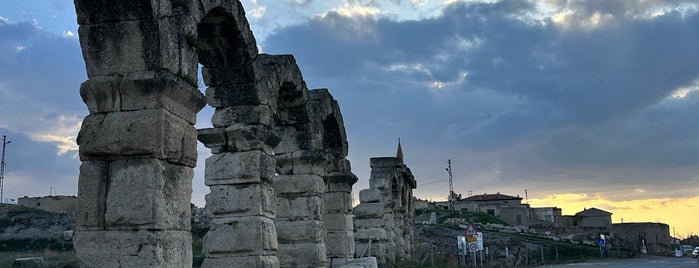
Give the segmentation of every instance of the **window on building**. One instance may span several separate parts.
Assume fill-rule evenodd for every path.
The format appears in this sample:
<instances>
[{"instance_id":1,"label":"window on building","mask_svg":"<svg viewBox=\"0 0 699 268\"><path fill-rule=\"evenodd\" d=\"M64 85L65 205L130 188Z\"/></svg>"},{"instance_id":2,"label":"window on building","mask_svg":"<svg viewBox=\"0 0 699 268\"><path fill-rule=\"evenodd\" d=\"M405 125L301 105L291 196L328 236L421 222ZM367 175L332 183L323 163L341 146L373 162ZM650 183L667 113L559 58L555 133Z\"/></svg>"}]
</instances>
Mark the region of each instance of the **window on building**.
<instances>
[{"instance_id":1,"label":"window on building","mask_svg":"<svg viewBox=\"0 0 699 268\"><path fill-rule=\"evenodd\" d=\"M487 212L487 214L494 216L495 216L495 210L493 209L488 209Z\"/></svg>"},{"instance_id":2,"label":"window on building","mask_svg":"<svg viewBox=\"0 0 699 268\"><path fill-rule=\"evenodd\" d=\"M519 224L523 223L522 222L522 215L516 215L516 222Z\"/></svg>"}]
</instances>

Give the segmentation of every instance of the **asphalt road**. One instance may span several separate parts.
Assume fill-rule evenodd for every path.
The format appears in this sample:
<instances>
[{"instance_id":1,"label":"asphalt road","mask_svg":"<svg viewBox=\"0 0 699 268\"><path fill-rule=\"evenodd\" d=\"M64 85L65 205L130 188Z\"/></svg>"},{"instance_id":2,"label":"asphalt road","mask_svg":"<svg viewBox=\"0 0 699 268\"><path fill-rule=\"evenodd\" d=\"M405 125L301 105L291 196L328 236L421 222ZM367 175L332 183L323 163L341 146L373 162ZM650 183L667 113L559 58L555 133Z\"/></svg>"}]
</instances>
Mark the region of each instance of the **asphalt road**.
<instances>
[{"instance_id":1,"label":"asphalt road","mask_svg":"<svg viewBox=\"0 0 699 268\"><path fill-rule=\"evenodd\" d=\"M590 261L582 263L578 263L562 265L549 265L544 267L566 268L575 267L603 267L636 268L653 268L657 267L668 268L676 268L695 267L699 268L699 264L698 260L690 257L681 257L683 258L671 257L645 256L628 259L622 259L610 258Z\"/></svg>"}]
</instances>

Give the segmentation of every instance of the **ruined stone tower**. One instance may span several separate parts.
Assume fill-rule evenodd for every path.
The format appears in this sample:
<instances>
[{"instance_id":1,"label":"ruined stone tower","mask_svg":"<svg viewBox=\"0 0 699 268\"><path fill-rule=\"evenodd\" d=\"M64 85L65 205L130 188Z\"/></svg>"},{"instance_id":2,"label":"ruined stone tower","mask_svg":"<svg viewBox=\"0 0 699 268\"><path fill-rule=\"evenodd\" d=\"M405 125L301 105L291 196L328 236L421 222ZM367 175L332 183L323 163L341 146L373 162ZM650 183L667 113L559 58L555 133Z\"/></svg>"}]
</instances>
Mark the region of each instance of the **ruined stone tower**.
<instances>
[{"instance_id":1,"label":"ruined stone tower","mask_svg":"<svg viewBox=\"0 0 699 268\"><path fill-rule=\"evenodd\" d=\"M204 239L205 267L324 267L329 264L343 264L353 257L354 249L351 214L351 188L358 178L351 173L344 125L338 104L326 89L308 90L293 56L259 54L241 4L236 0L75 0L81 45L88 75L79 92L91 112L84 120L78 139L81 160L77 225L75 244L77 254L86 267L191 267L190 209L192 169L196 163L196 137L214 154L206 160L205 182L212 190L206 198L206 210L212 217L211 229ZM194 128L196 113L207 104L214 107L213 128L198 130ZM203 80L207 87L205 96L197 88L197 65L202 64Z\"/></svg>"},{"instance_id":2,"label":"ruined stone tower","mask_svg":"<svg viewBox=\"0 0 699 268\"><path fill-rule=\"evenodd\" d=\"M412 199L412 190L417 187L416 181L410 169L404 164L402 148L399 141L396 157L376 157L370 159L371 170L370 181L370 189L361 190L359 194L360 204L354 209L355 217L355 224L357 231L355 237L357 252L364 252L371 245L371 254L377 257L379 263L394 262L396 258L407 259L411 257L413 236L412 225L415 208Z\"/></svg>"}]
</instances>

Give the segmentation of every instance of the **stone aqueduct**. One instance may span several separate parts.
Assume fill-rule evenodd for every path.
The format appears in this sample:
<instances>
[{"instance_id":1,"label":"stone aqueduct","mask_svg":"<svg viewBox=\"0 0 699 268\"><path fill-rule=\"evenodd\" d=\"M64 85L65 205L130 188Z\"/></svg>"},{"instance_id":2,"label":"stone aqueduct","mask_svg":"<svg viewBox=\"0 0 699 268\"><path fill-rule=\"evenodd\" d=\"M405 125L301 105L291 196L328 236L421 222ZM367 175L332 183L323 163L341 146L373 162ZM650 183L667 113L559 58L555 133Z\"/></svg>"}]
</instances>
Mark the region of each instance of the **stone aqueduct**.
<instances>
[{"instance_id":1,"label":"stone aqueduct","mask_svg":"<svg viewBox=\"0 0 699 268\"><path fill-rule=\"evenodd\" d=\"M76 252L85 267L189 267L191 263L190 204L197 139L213 152L205 164L205 182L212 192L206 196L206 210L212 217L211 229L204 239L205 267L336 267L355 257L355 244L351 197L352 186L358 179L351 171L343 119L337 102L326 89L308 90L293 56L260 54L239 0L75 0L81 46L89 79L81 85L80 94L90 113L84 120L78 138L80 149L79 203L75 241ZM366 213L377 215L387 209L393 220L407 212L415 179L395 197L402 201L389 200L390 193L370 202L381 202L380 211ZM215 108L211 129L195 129L196 113L207 104ZM200 63L207 88L204 95L197 89L197 70ZM388 173L388 182L407 173ZM403 238L396 239L401 246L408 242ZM361 228L386 228L385 224ZM381 243L386 244L389 238L383 235ZM377 193L384 193L390 182ZM367 242L364 236L358 245Z\"/></svg>"}]
</instances>

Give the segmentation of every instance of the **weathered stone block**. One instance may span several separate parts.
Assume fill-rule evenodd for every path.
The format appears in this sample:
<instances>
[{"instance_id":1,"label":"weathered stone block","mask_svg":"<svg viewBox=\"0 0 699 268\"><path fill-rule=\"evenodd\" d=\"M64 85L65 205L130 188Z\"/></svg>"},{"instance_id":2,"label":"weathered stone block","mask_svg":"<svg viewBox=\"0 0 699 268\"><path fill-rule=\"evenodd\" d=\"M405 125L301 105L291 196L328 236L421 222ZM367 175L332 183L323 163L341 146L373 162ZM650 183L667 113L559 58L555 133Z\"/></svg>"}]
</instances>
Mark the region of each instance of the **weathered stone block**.
<instances>
[{"instance_id":1,"label":"weathered stone block","mask_svg":"<svg viewBox=\"0 0 699 268\"><path fill-rule=\"evenodd\" d=\"M234 124L225 129L227 138L228 151L233 152L259 150L264 152L269 155L274 155L273 147L280 139L268 126L262 125Z\"/></svg>"},{"instance_id":2,"label":"weathered stone block","mask_svg":"<svg viewBox=\"0 0 699 268\"><path fill-rule=\"evenodd\" d=\"M45 267L46 263L46 262L43 257L26 257L24 258L19 258L15 259L12 263L12 267L29 268L41 267Z\"/></svg>"},{"instance_id":3,"label":"weathered stone block","mask_svg":"<svg viewBox=\"0 0 699 268\"><path fill-rule=\"evenodd\" d=\"M372 169L379 168L401 168L403 164L401 160L399 158L395 157L372 157L374 158L370 158L370 165Z\"/></svg>"},{"instance_id":4,"label":"weathered stone block","mask_svg":"<svg viewBox=\"0 0 699 268\"><path fill-rule=\"evenodd\" d=\"M343 268L379 268L376 257L363 257L365 258L360 258L354 259L349 261L348 266Z\"/></svg>"},{"instance_id":5,"label":"weathered stone block","mask_svg":"<svg viewBox=\"0 0 699 268\"><path fill-rule=\"evenodd\" d=\"M242 256L240 257L221 257L219 258L207 257L204 261L201 266L203 268L236 267L255 268L280 268L279 261L277 256Z\"/></svg>"},{"instance_id":6,"label":"weathered stone block","mask_svg":"<svg viewBox=\"0 0 699 268\"><path fill-rule=\"evenodd\" d=\"M101 230L105 227L104 223L105 203L107 195L108 181L108 162L104 161L86 161L81 164L78 185L78 203L76 215L76 228L79 230Z\"/></svg>"},{"instance_id":7,"label":"weathered stone block","mask_svg":"<svg viewBox=\"0 0 699 268\"><path fill-rule=\"evenodd\" d=\"M280 134L282 140L274 147L275 154L280 155L305 150L309 150L320 147L317 143L321 141L320 136L309 131L306 127L300 128L296 126L277 126L275 132Z\"/></svg>"},{"instance_id":8,"label":"weathered stone block","mask_svg":"<svg viewBox=\"0 0 699 268\"><path fill-rule=\"evenodd\" d=\"M355 234L355 240L358 241L367 241L370 239L374 241L384 241L389 239L389 235L388 235L386 230L381 228L373 228L369 229L359 229Z\"/></svg>"},{"instance_id":9,"label":"weathered stone block","mask_svg":"<svg viewBox=\"0 0 699 268\"><path fill-rule=\"evenodd\" d=\"M392 171L377 171L376 169L372 169L369 181L370 187L370 189L373 189L381 191L390 191L391 187L391 181L386 178L390 178L394 173L392 169Z\"/></svg>"},{"instance_id":10,"label":"weathered stone block","mask_svg":"<svg viewBox=\"0 0 699 268\"><path fill-rule=\"evenodd\" d=\"M101 77L94 77L82 83L80 89L80 94L83 101L87 106L90 113L101 113L121 111L121 95L119 91L120 85L122 78L121 76L103 76Z\"/></svg>"},{"instance_id":11,"label":"weathered stone block","mask_svg":"<svg viewBox=\"0 0 699 268\"><path fill-rule=\"evenodd\" d=\"M197 139L204 144L204 146L211 149L212 154L217 154L222 153L228 151L227 138L224 128L208 128L204 129L197 129Z\"/></svg>"},{"instance_id":12,"label":"weathered stone block","mask_svg":"<svg viewBox=\"0 0 699 268\"><path fill-rule=\"evenodd\" d=\"M160 17L178 15L183 13L184 9L179 9L185 2L178 5L178 1L156 0L137 1L117 0L75 0L75 4L78 20L78 24L82 25L93 24L97 24L111 22L151 19Z\"/></svg>"},{"instance_id":13,"label":"weathered stone block","mask_svg":"<svg viewBox=\"0 0 699 268\"><path fill-rule=\"evenodd\" d=\"M332 176L327 176L327 175L324 177L326 181L326 188L328 192L339 192L352 193L352 185L357 181L356 179L357 177L352 174L353 178L356 178L350 183L351 182L343 183L334 183L331 181L336 181L334 177Z\"/></svg>"},{"instance_id":14,"label":"weathered stone block","mask_svg":"<svg viewBox=\"0 0 699 268\"><path fill-rule=\"evenodd\" d=\"M354 229L352 215L344 213L328 213L326 212L322 218L328 231L351 231ZM329 204L325 203L324 205L326 206Z\"/></svg>"},{"instance_id":15,"label":"weathered stone block","mask_svg":"<svg viewBox=\"0 0 699 268\"><path fill-rule=\"evenodd\" d=\"M351 194L344 192L326 192L323 196L324 201L324 205L326 213L334 212L341 213L348 213L352 211L352 201Z\"/></svg>"},{"instance_id":16,"label":"weathered stone block","mask_svg":"<svg viewBox=\"0 0 699 268\"><path fill-rule=\"evenodd\" d=\"M365 218L363 219L357 219L353 222L354 226L358 229L381 228L383 228L388 224L381 218Z\"/></svg>"},{"instance_id":17,"label":"weathered stone block","mask_svg":"<svg viewBox=\"0 0 699 268\"><path fill-rule=\"evenodd\" d=\"M221 64L218 66L211 66L211 64L202 68L202 75L207 85L216 87L221 86L235 86L247 84L252 85L262 81L266 74L258 61L254 58L250 63L239 65L226 64L225 54L223 57L211 60L215 63ZM247 103L250 104L267 104L266 99L270 99L272 98L270 93L264 93L261 95L257 95L263 92L252 92L240 92L244 95L237 95L243 97L253 97L253 99L257 99L257 103ZM229 101L237 102L236 100L225 98L216 98L225 102ZM227 107L231 105L223 105Z\"/></svg>"},{"instance_id":18,"label":"weathered stone block","mask_svg":"<svg viewBox=\"0 0 699 268\"><path fill-rule=\"evenodd\" d=\"M309 196L305 197L290 198L280 197L277 198L277 219L293 221L306 220L320 220L323 209L323 206L321 197L315 196Z\"/></svg>"},{"instance_id":19,"label":"weathered stone block","mask_svg":"<svg viewBox=\"0 0 699 268\"><path fill-rule=\"evenodd\" d=\"M325 187L323 179L321 176L312 174L302 174L298 175L280 175L275 177L274 186L278 195L312 196L319 196L325 194Z\"/></svg>"},{"instance_id":20,"label":"weathered stone block","mask_svg":"<svg viewBox=\"0 0 699 268\"><path fill-rule=\"evenodd\" d=\"M117 229L140 229L163 230L176 230L189 231L191 227L190 203L191 199L193 169L185 166L175 165L156 159L115 160L109 167L109 174L110 180L106 202L105 221L108 228L112 230Z\"/></svg>"},{"instance_id":21,"label":"weathered stone block","mask_svg":"<svg viewBox=\"0 0 699 268\"><path fill-rule=\"evenodd\" d=\"M303 242L310 243L321 243L326 235L326 231L323 222L318 220L300 221L294 221L278 220L274 222L277 229L278 239L279 244L286 244Z\"/></svg>"},{"instance_id":22,"label":"weathered stone block","mask_svg":"<svg viewBox=\"0 0 699 268\"><path fill-rule=\"evenodd\" d=\"M193 167L196 163L197 154L196 149L196 129L184 120L163 109L151 109L129 112L119 112L104 114L96 114L88 116L84 119L77 141L80 146L80 152L81 160L85 161L93 159L119 159L125 156L150 156Z\"/></svg>"},{"instance_id":23,"label":"weathered stone block","mask_svg":"<svg viewBox=\"0 0 699 268\"><path fill-rule=\"evenodd\" d=\"M328 257L337 258L351 258L354 256L355 248L354 235L352 230L348 231L341 232L337 231L330 231L328 232L325 240L327 252Z\"/></svg>"},{"instance_id":24,"label":"weathered stone block","mask_svg":"<svg viewBox=\"0 0 699 268\"><path fill-rule=\"evenodd\" d=\"M256 184L230 185L217 185L211 186L211 193L206 196L206 208L208 213L214 217L222 217L235 215L236 216L254 216L261 215L267 217L274 218L276 206L274 188L268 183L258 183Z\"/></svg>"},{"instance_id":25,"label":"weathered stone block","mask_svg":"<svg viewBox=\"0 0 699 268\"><path fill-rule=\"evenodd\" d=\"M129 73L123 80L120 85L121 107L122 111L163 108L184 119L193 126L196 122L196 115L206 104L204 96L196 87L184 79L166 71L150 71L146 72Z\"/></svg>"},{"instance_id":26,"label":"weathered stone block","mask_svg":"<svg viewBox=\"0 0 699 268\"><path fill-rule=\"evenodd\" d=\"M272 220L266 217L258 216L251 216L249 217L237 217L222 219L212 219L210 230L204 237L204 245L203 252L208 257L224 257L226 254L237 253L248 255L273 255L278 246L276 229Z\"/></svg>"},{"instance_id":27,"label":"weathered stone block","mask_svg":"<svg viewBox=\"0 0 699 268\"><path fill-rule=\"evenodd\" d=\"M350 161L344 158L344 156L340 156L334 153L333 152L333 157L336 157L328 161L326 168L326 172L335 174L339 175L340 174L351 174L351 165ZM341 157L343 158L338 158Z\"/></svg>"},{"instance_id":28,"label":"weathered stone block","mask_svg":"<svg viewBox=\"0 0 699 268\"><path fill-rule=\"evenodd\" d=\"M141 71L152 71L166 69L173 73L192 81L192 85L196 85L197 69L197 61L195 48L188 43L184 28L186 16L174 16L154 19L118 21L101 24L80 25L79 30L80 41L88 77L105 76L119 74L126 74Z\"/></svg>"},{"instance_id":29,"label":"weathered stone block","mask_svg":"<svg viewBox=\"0 0 699 268\"><path fill-rule=\"evenodd\" d=\"M277 173L282 175L297 174L315 174L324 176L325 172L324 168L327 161L326 154L321 151L299 151L295 152L275 155L277 171Z\"/></svg>"},{"instance_id":30,"label":"weathered stone block","mask_svg":"<svg viewBox=\"0 0 699 268\"><path fill-rule=\"evenodd\" d=\"M263 181L271 182L274 176L274 158L259 151L250 151L246 152L228 153L215 154L206 159L205 178L205 184L208 186L219 185L257 183Z\"/></svg>"},{"instance_id":31,"label":"weathered stone block","mask_svg":"<svg viewBox=\"0 0 699 268\"><path fill-rule=\"evenodd\" d=\"M359 192L360 202L363 203L373 203L380 202L381 200L381 193L379 190L371 189L364 189Z\"/></svg>"},{"instance_id":32,"label":"weathered stone block","mask_svg":"<svg viewBox=\"0 0 699 268\"><path fill-rule=\"evenodd\" d=\"M90 267L118 268L123 267L159 267L163 268L180 267L191 267L192 260L191 235L190 231L162 231L141 230L137 231L77 231L74 240L76 254L83 262L81 266Z\"/></svg>"},{"instance_id":33,"label":"weathered stone block","mask_svg":"<svg viewBox=\"0 0 699 268\"><path fill-rule=\"evenodd\" d=\"M278 259L279 257L281 267L325 267L325 263L327 259L325 244L321 243L295 243L293 244L280 244L278 252Z\"/></svg>"},{"instance_id":34,"label":"weathered stone block","mask_svg":"<svg viewBox=\"0 0 699 268\"><path fill-rule=\"evenodd\" d=\"M249 105L269 105L276 104L276 100L274 98L274 88L270 88L269 83L257 80L252 83L241 82L235 85L219 85L211 86L206 89L206 99L208 104L216 108L220 108L232 106ZM205 79L213 79L204 74L205 81L209 81ZM222 83L215 80L211 82L215 84ZM258 78L250 78L254 80ZM205 67L203 70L207 70Z\"/></svg>"},{"instance_id":35,"label":"weathered stone block","mask_svg":"<svg viewBox=\"0 0 699 268\"><path fill-rule=\"evenodd\" d=\"M387 204L383 202L379 203L362 203L355 207L354 210L355 217L358 219L369 218L379 218L383 217L386 212L386 208Z\"/></svg>"},{"instance_id":36,"label":"weathered stone block","mask_svg":"<svg viewBox=\"0 0 699 268\"><path fill-rule=\"evenodd\" d=\"M273 113L269 106L264 105L236 106L218 108L217 107L212 118L212 123L214 127L226 127L241 123L243 124L266 125L270 126L274 124Z\"/></svg>"},{"instance_id":37,"label":"weathered stone block","mask_svg":"<svg viewBox=\"0 0 699 268\"><path fill-rule=\"evenodd\" d=\"M394 246L391 244L386 242L372 243L370 248L367 243L360 243L356 243L356 248L357 252L364 252L366 249L367 255L370 251L370 255L375 257L380 265L379 267L383 267L387 262L391 262L395 259L394 250Z\"/></svg>"}]
</instances>

